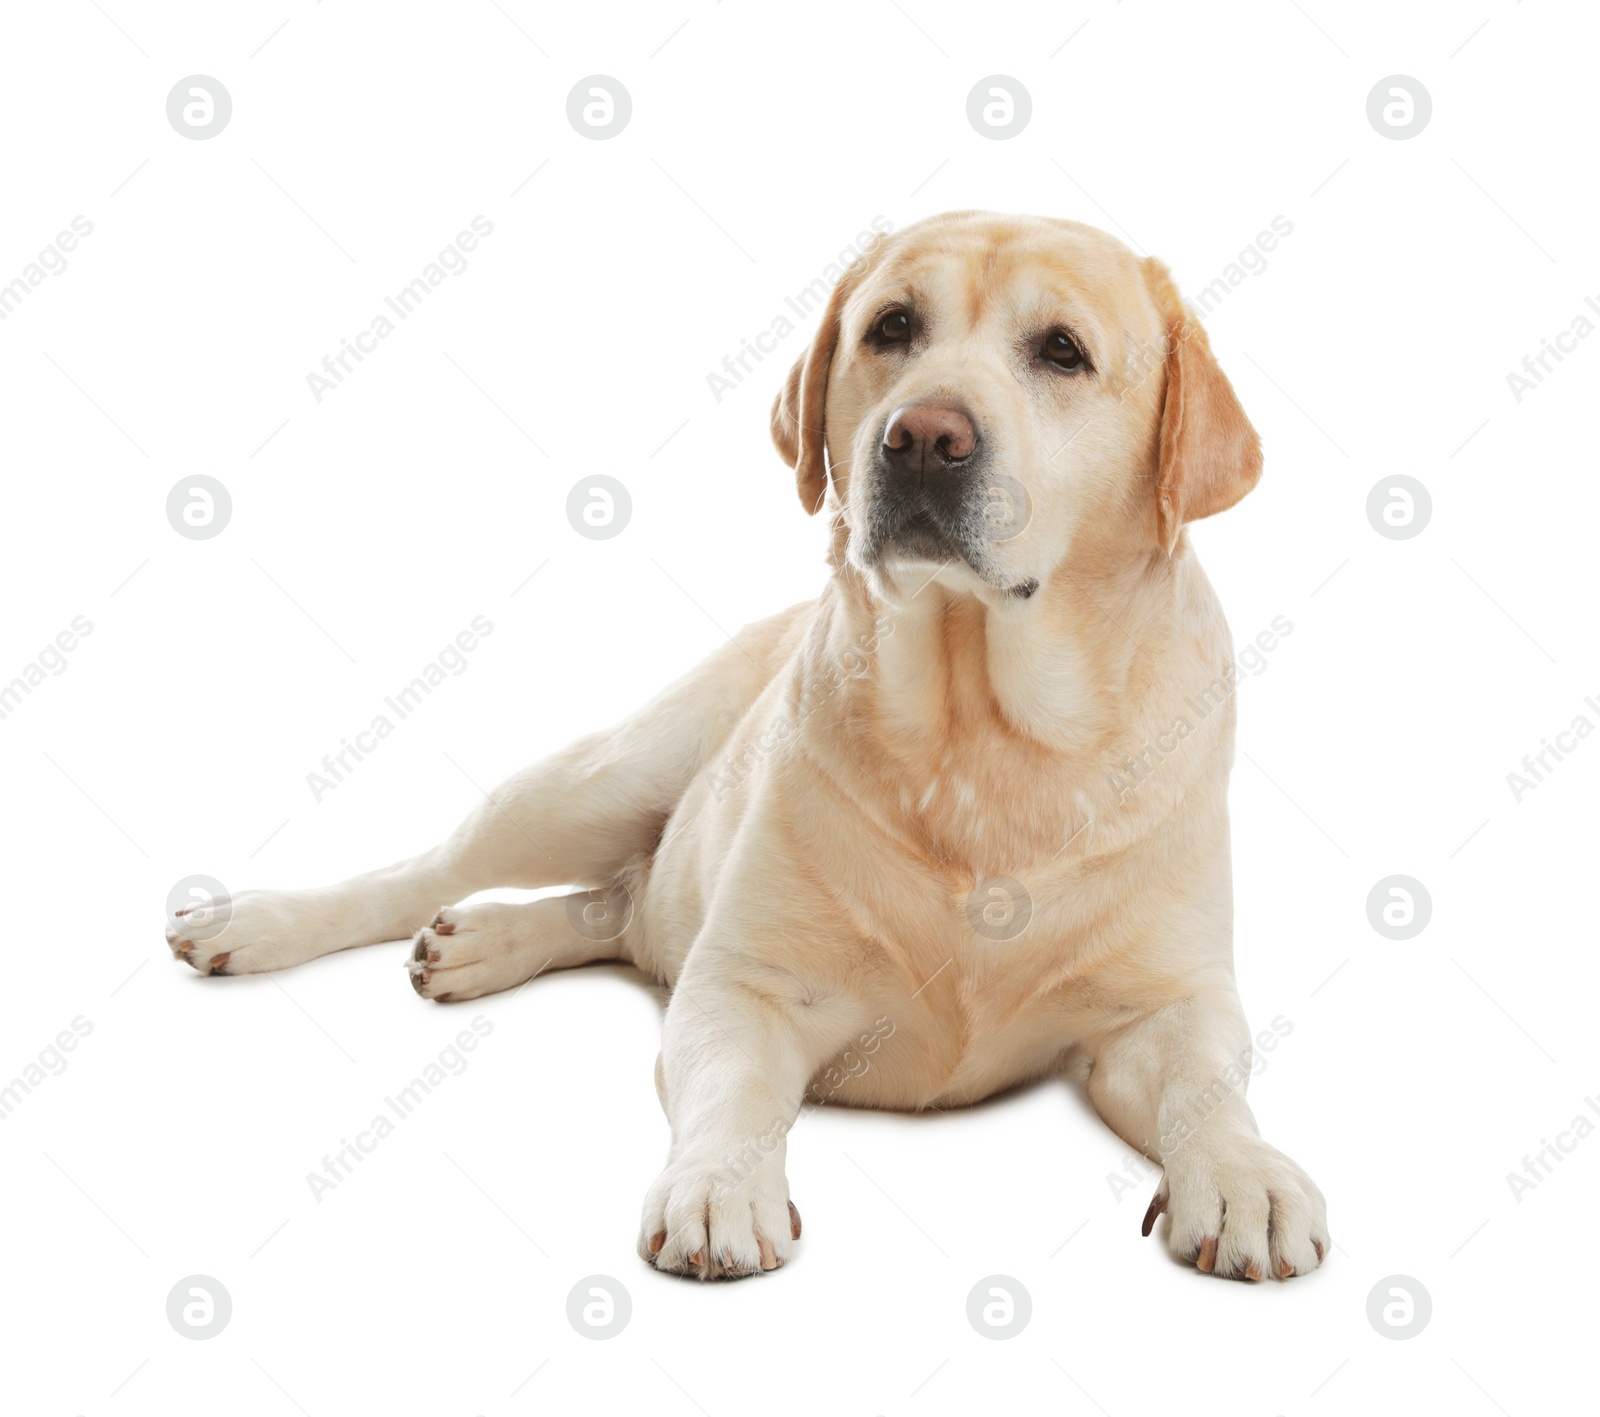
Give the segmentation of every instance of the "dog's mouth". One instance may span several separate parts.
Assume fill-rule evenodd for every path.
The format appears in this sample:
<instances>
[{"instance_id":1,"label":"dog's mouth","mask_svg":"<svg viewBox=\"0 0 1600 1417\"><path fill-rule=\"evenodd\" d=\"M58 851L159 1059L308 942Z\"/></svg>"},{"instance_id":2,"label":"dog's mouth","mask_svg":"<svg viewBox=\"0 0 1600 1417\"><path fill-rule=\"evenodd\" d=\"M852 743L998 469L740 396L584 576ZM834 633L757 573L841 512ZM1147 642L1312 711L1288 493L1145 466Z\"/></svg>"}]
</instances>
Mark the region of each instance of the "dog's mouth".
<instances>
[{"instance_id":1,"label":"dog's mouth","mask_svg":"<svg viewBox=\"0 0 1600 1417\"><path fill-rule=\"evenodd\" d=\"M966 559L966 554L956 538L940 524L926 508L919 507L905 515L899 516L885 532L880 544L882 554L897 553L904 558L918 560L945 561L955 558Z\"/></svg>"},{"instance_id":2,"label":"dog's mouth","mask_svg":"<svg viewBox=\"0 0 1600 1417\"><path fill-rule=\"evenodd\" d=\"M863 566L887 568L898 563L924 563L941 567L959 560L987 585L1025 600L1038 589L1038 581L1030 578L1014 582L1001 574L990 553L992 519L985 520L986 497L981 491L957 496L933 495L924 487L886 487L880 480L870 510L861 559Z\"/></svg>"}]
</instances>

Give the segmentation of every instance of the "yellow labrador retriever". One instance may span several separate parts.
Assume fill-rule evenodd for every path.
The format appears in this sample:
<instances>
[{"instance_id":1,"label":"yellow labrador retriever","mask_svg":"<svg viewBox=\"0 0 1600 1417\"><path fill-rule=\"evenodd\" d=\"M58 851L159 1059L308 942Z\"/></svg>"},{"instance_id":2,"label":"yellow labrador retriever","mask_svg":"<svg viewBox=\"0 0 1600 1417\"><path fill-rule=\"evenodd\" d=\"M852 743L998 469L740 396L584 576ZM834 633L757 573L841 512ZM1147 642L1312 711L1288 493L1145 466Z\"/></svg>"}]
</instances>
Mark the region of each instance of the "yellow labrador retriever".
<instances>
[{"instance_id":1,"label":"yellow labrador retriever","mask_svg":"<svg viewBox=\"0 0 1600 1417\"><path fill-rule=\"evenodd\" d=\"M263 972L416 931L410 980L424 998L458 1001L520 985L542 969L625 958L671 985L656 1083L673 1132L667 1166L645 1196L638 1251L658 1269L712 1278L775 1269L791 1254L801 1229L784 1174L787 1134L807 1099L900 1109L960 1105L1076 1063L1106 1124L1165 1169L1144 1230L1165 1210L1171 1251L1208 1272L1257 1279L1312 1271L1329 1245L1322 1194L1296 1163L1261 1140L1245 1097L1252 1043L1233 980L1228 809L1236 672L1225 618L1184 534L1185 523L1225 510L1254 486L1262 467L1258 438L1164 267L1099 231L1066 221L959 212L889 236L847 272L775 403L771 429L808 512L830 510L831 572L820 598L752 626L627 721L519 773L432 852L322 890L254 892L168 920L171 948L203 973ZM590 887L531 903L446 905L484 887Z\"/></svg>"}]
</instances>

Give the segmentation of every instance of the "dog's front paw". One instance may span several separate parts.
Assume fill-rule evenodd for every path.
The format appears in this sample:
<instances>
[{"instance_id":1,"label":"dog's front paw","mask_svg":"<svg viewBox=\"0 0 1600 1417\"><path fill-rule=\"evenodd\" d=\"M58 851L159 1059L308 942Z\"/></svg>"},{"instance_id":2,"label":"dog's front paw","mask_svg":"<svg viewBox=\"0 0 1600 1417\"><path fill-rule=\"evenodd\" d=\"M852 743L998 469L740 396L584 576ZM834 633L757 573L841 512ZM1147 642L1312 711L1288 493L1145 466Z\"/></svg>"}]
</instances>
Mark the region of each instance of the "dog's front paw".
<instances>
[{"instance_id":1,"label":"dog's front paw","mask_svg":"<svg viewBox=\"0 0 1600 1417\"><path fill-rule=\"evenodd\" d=\"M265 891L246 891L235 897L222 897L200 905L186 906L168 918L165 930L167 944L175 959L183 960L201 973L212 975L258 973L282 968L307 956L305 950L296 946L299 937L308 930L281 893Z\"/></svg>"},{"instance_id":2,"label":"dog's front paw","mask_svg":"<svg viewBox=\"0 0 1600 1417\"><path fill-rule=\"evenodd\" d=\"M787 1195L787 1183L779 1157L762 1156L749 1168L701 1155L671 1163L651 1187L644 1204L638 1244L639 1255L660 1270L705 1278L734 1278L778 1268L791 1256L802 1231L799 1213Z\"/></svg>"},{"instance_id":3,"label":"dog's front paw","mask_svg":"<svg viewBox=\"0 0 1600 1417\"><path fill-rule=\"evenodd\" d=\"M422 996L440 1002L462 1001L509 989L526 982L553 958L549 943L533 926L529 906L484 902L442 908L429 925L418 932L406 963L413 988ZM542 962L538 958L540 950L546 950Z\"/></svg>"},{"instance_id":4,"label":"dog's front paw","mask_svg":"<svg viewBox=\"0 0 1600 1417\"><path fill-rule=\"evenodd\" d=\"M1146 1236L1164 1210L1168 1217L1167 1244L1174 1255L1206 1272L1239 1279L1287 1278L1317 1268L1330 1246L1323 1195L1298 1164L1255 1136L1245 1134L1214 1138L1192 1137L1166 1160L1165 1172L1143 1222Z\"/></svg>"}]
</instances>

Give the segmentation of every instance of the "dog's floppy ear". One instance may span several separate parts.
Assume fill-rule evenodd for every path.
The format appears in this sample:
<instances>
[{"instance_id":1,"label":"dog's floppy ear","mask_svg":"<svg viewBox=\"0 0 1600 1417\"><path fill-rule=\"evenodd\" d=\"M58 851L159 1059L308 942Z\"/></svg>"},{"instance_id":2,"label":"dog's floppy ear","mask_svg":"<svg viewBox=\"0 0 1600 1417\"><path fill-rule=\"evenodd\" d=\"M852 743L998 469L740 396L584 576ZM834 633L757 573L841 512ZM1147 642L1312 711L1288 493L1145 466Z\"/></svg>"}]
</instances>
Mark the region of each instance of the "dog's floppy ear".
<instances>
[{"instance_id":1,"label":"dog's floppy ear","mask_svg":"<svg viewBox=\"0 0 1600 1417\"><path fill-rule=\"evenodd\" d=\"M850 272L833 288L819 328L808 348L798 357L774 402L771 414L771 435L780 455L796 472L799 497L808 514L815 514L825 503L828 478L825 420L826 390L831 363L838 343L842 308L849 288L855 283Z\"/></svg>"},{"instance_id":2,"label":"dog's floppy ear","mask_svg":"<svg viewBox=\"0 0 1600 1417\"><path fill-rule=\"evenodd\" d=\"M1166 328L1165 389L1161 419L1157 484L1158 534L1163 548L1171 555L1184 524L1227 510L1255 486L1263 469L1260 441L1210 348L1208 336L1198 320L1186 310L1166 268L1152 258L1146 262L1146 278Z\"/></svg>"}]
</instances>

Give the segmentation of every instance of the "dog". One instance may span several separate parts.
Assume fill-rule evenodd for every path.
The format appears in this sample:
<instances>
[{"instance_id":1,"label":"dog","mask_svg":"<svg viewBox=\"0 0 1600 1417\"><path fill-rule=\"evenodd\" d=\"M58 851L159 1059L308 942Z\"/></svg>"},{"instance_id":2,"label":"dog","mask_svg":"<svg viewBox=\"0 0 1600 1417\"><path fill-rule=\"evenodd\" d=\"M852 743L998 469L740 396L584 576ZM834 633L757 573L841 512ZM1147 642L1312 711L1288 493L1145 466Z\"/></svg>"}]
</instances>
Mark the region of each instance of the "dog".
<instances>
[{"instance_id":1,"label":"dog","mask_svg":"<svg viewBox=\"0 0 1600 1417\"><path fill-rule=\"evenodd\" d=\"M170 948L204 974L272 971L354 946L413 936L410 981L424 999L459 1001L519 986L544 969L626 959L671 987L655 1081L673 1135L665 1168L645 1196L637 1249L656 1269L708 1280L781 1268L801 1236L784 1169L788 1131L809 1099L900 1110L963 1105L1050 1073L1075 1072L1112 1131L1164 1168L1143 1232L1164 1212L1171 1253L1217 1276L1283 1279L1317 1269L1329 1244L1323 1195L1297 1164L1262 1140L1245 1098L1253 1044L1234 983L1227 785L1233 756L1235 666L1228 627L1184 527L1233 506L1260 478L1261 443L1165 267L1094 228L1063 220L962 211L890 233L845 271L774 403L770 430L808 513L829 510L829 577L820 597L753 625L629 719L515 775L434 850L323 890L254 891L168 917ZM495 886L581 888L528 903L443 904Z\"/></svg>"}]
</instances>

